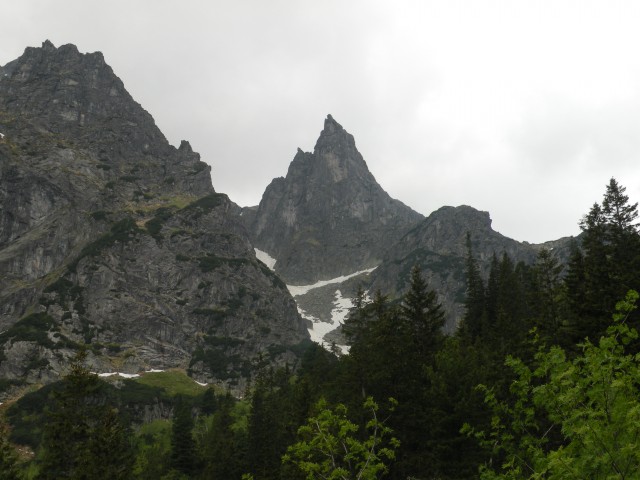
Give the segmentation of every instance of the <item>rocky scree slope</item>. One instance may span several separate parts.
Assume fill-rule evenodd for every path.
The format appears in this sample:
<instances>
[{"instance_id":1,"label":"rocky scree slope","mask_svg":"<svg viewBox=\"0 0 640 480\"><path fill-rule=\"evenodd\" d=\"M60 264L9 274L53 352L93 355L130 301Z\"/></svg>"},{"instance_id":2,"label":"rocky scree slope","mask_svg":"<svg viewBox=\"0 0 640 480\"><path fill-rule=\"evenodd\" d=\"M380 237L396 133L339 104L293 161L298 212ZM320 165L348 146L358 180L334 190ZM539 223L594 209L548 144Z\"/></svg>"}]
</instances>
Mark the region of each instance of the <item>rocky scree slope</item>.
<instances>
[{"instance_id":1,"label":"rocky scree slope","mask_svg":"<svg viewBox=\"0 0 640 480\"><path fill-rule=\"evenodd\" d=\"M275 270L288 284L303 285L338 277L377 266L388 248L424 217L399 201L391 198L376 181L356 147L353 136L329 115L312 154L299 149L290 165L286 177L275 178L266 189L258 207L245 209L243 217L256 247L266 252L277 260Z\"/></svg>"},{"instance_id":2,"label":"rocky scree slope","mask_svg":"<svg viewBox=\"0 0 640 480\"><path fill-rule=\"evenodd\" d=\"M211 186L210 169L184 140L177 149L169 144L148 113L133 100L100 53L81 54L73 44L56 47L47 41L39 48L27 48L21 57L0 69L0 313L0 377L33 382L55 380L73 351L87 343L94 370L133 372L149 368L185 367L198 380L240 384L250 374L254 357L277 362L294 362L296 347L309 338L293 300L279 278L257 260L239 216L240 209Z\"/></svg>"}]
</instances>

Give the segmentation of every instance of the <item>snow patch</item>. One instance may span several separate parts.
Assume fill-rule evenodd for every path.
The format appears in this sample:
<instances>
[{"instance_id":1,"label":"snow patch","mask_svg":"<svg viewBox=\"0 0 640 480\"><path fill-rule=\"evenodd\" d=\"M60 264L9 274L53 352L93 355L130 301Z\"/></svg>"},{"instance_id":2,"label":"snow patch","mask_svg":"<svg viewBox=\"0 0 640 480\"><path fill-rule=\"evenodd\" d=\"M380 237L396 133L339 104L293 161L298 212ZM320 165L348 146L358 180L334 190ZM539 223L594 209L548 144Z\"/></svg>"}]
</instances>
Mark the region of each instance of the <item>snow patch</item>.
<instances>
[{"instance_id":1,"label":"snow patch","mask_svg":"<svg viewBox=\"0 0 640 480\"><path fill-rule=\"evenodd\" d=\"M196 380L194 380L195 382L196 383L201 386L206 386L209 384L201 382L200 382Z\"/></svg>"},{"instance_id":2,"label":"snow patch","mask_svg":"<svg viewBox=\"0 0 640 480\"><path fill-rule=\"evenodd\" d=\"M312 285L299 286L287 285L287 287L293 297L303 295L307 293L311 290L322 287L328 285L338 283L342 283L348 279L365 273L369 273L375 270L377 267L372 268L360 271L347 275L328 280L323 280L319 281Z\"/></svg>"},{"instance_id":3,"label":"snow patch","mask_svg":"<svg viewBox=\"0 0 640 480\"><path fill-rule=\"evenodd\" d=\"M97 375L100 377L108 377L116 375L125 378L136 378L141 376L138 374L130 374L118 372L107 372L105 373L101 373Z\"/></svg>"},{"instance_id":4,"label":"snow patch","mask_svg":"<svg viewBox=\"0 0 640 480\"><path fill-rule=\"evenodd\" d=\"M272 257L267 253L263 251L256 248L254 248L256 256L256 258L265 264L269 269L273 271L277 260Z\"/></svg>"},{"instance_id":5,"label":"snow patch","mask_svg":"<svg viewBox=\"0 0 640 480\"><path fill-rule=\"evenodd\" d=\"M332 318L332 322L336 329L343 324L350 310L353 306L352 299L347 297L343 297L340 290L336 290L335 297L337 299L333 302L334 307L331 314ZM343 354L347 354L349 351L349 345L337 345L341 350Z\"/></svg>"},{"instance_id":6,"label":"snow patch","mask_svg":"<svg viewBox=\"0 0 640 480\"><path fill-rule=\"evenodd\" d=\"M341 291L337 289L334 296L333 308L331 314L331 322L323 322L307 314L299 308L297 309L303 317L312 321L313 325L309 329L311 340L321 345L325 346L324 336L333 331L343 324L352 306L352 302L350 298L343 296ZM343 354L349 353L349 346L345 345L335 345L340 348Z\"/></svg>"},{"instance_id":7,"label":"snow patch","mask_svg":"<svg viewBox=\"0 0 640 480\"><path fill-rule=\"evenodd\" d=\"M4 134L0 132L0 139L2 139L6 136Z\"/></svg>"},{"instance_id":8,"label":"snow patch","mask_svg":"<svg viewBox=\"0 0 640 480\"><path fill-rule=\"evenodd\" d=\"M151 369L144 372L147 373L160 373L165 371L166 370L155 369Z\"/></svg>"}]
</instances>

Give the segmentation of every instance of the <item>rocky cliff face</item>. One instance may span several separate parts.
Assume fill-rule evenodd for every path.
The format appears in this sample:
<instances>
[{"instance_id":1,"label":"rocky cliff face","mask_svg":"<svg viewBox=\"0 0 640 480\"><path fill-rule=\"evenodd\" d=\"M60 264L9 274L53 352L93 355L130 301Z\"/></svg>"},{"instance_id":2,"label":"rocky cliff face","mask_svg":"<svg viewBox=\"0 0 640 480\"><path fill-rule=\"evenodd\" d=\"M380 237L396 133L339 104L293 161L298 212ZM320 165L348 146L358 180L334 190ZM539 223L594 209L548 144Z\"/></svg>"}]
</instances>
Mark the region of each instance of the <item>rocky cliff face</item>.
<instances>
[{"instance_id":1,"label":"rocky cliff face","mask_svg":"<svg viewBox=\"0 0 640 480\"><path fill-rule=\"evenodd\" d=\"M246 210L246 222L257 248L265 251L277 260L275 271L290 284L309 284L319 280L334 278L378 265L387 249L423 217L400 202L391 198L380 186L369 171L363 158L356 148L354 138L329 115L326 119L313 153L298 151L290 165L286 177L274 179L266 189L258 208Z\"/></svg>"},{"instance_id":2,"label":"rocky cliff face","mask_svg":"<svg viewBox=\"0 0 640 480\"><path fill-rule=\"evenodd\" d=\"M132 99L100 53L82 54L72 44L57 48L47 41L39 48L27 48L20 58L0 68L0 326L0 376L38 381L55 378L67 356L82 344L88 344L97 371L134 371L146 368L186 367L197 379L230 382L249 375L252 359L259 355L280 362L293 360L292 348L309 337L284 284L257 259L239 216L239 208L212 188L209 168L184 140L178 149L169 144L148 113Z\"/></svg>"}]
</instances>

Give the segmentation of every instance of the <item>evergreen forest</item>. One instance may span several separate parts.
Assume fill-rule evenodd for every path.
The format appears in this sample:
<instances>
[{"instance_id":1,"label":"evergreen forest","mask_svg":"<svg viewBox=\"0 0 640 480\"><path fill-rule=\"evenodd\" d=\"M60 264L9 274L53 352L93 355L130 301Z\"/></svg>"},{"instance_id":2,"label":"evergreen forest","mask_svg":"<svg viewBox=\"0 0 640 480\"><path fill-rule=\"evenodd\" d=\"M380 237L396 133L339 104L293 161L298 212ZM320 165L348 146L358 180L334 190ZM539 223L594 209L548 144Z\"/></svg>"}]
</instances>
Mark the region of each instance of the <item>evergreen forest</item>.
<instances>
[{"instance_id":1,"label":"evergreen forest","mask_svg":"<svg viewBox=\"0 0 640 480\"><path fill-rule=\"evenodd\" d=\"M256 358L256 374L242 398L211 388L180 387L176 375L166 372L163 385L124 380L117 386L89 373L82 352L71 362L65 379L28 393L4 408L0 432L0 479L203 479L247 480L308 479L635 479L640 478L640 346L636 305L640 288L640 236L637 226L637 203L631 204L623 186L611 178L600 204L596 202L580 221L581 234L575 241L568 264L562 265L549 250L541 249L534 264L516 263L503 252L495 252L488 272L482 272L469 234L467 244L465 313L454 335L442 334L445 312L417 266L412 271L408 291L398 300L381 293L359 291L343 329L351 348L345 356L311 343L304 353L300 366L275 370Z\"/></svg>"}]
</instances>

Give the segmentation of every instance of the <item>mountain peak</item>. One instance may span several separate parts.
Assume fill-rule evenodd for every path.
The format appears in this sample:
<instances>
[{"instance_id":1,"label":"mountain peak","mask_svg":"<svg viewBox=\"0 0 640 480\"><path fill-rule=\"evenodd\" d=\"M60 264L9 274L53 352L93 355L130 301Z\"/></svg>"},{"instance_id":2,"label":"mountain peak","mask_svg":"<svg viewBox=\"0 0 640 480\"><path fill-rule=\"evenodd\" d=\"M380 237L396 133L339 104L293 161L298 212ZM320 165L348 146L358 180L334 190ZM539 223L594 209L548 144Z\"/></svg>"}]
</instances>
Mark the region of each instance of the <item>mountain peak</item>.
<instances>
[{"instance_id":1,"label":"mountain peak","mask_svg":"<svg viewBox=\"0 0 640 480\"><path fill-rule=\"evenodd\" d=\"M315 146L314 153L320 155L327 153L335 153L340 156L344 157L348 157L356 155L360 156L356 149L354 137L350 134L329 114L324 121L324 127L320 134Z\"/></svg>"},{"instance_id":2,"label":"mountain peak","mask_svg":"<svg viewBox=\"0 0 640 480\"><path fill-rule=\"evenodd\" d=\"M45 40L40 47L27 47L22 55L1 70L0 83L0 109L15 112L20 118L32 122L38 129L52 133L73 136L76 140L101 141L111 144L118 139L131 139L133 130L140 134L139 142L141 149L145 144L155 148L166 148L168 143L149 114L127 92L122 82L105 61L101 52L81 53L75 45L67 44L56 48L50 40Z\"/></svg>"},{"instance_id":3,"label":"mountain peak","mask_svg":"<svg viewBox=\"0 0 640 480\"><path fill-rule=\"evenodd\" d=\"M41 48L46 51L51 51L56 49L55 45L49 40L47 39L42 43L42 47Z\"/></svg>"},{"instance_id":4,"label":"mountain peak","mask_svg":"<svg viewBox=\"0 0 640 480\"><path fill-rule=\"evenodd\" d=\"M278 346L268 359L283 364L295 358L294 347L310 337L292 299L282 282L259 263L238 215L239 208L211 187L210 168L185 140L178 149L170 146L147 112L131 96L100 53L82 53L73 45L55 46L47 40L39 47L28 47L18 59L0 68L0 227L0 332L0 378L18 378L32 382L53 382L79 344L92 344L88 360L95 371L125 371L131 373L152 368L188 368L192 377L225 385L234 390L243 390L249 362L269 346ZM26 318L38 318L39 337L21 335L20 324ZM126 357L101 346L108 342L116 346ZM224 343L210 343L206 338L225 338ZM0 400L8 393L0 390Z\"/></svg>"},{"instance_id":5,"label":"mountain peak","mask_svg":"<svg viewBox=\"0 0 640 480\"><path fill-rule=\"evenodd\" d=\"M250 228L254 237L256 247L267 252L278 260L276 270L286 281L298 284L312 283L318 280L337 277L376 266L382 257L384 250L423 217L388 195L376 181L356 147L354 137L328 114L313 153L306 153L299 149L289 167L286 178L272 183L266 189Z\"/></svg>"},{"instance_id":6,"label":"mountain peak","mask_svg":"<svg viewBox=\"0 0 640 480\"><path fill-rule=\"evenodd\" d=\"M333 134L337 131L342 131L344 130L342 126L333 118L331 114L328 114L324 122L324 128L323 133L326 132L329 134Z\"/></svg>"}]
</instances>

